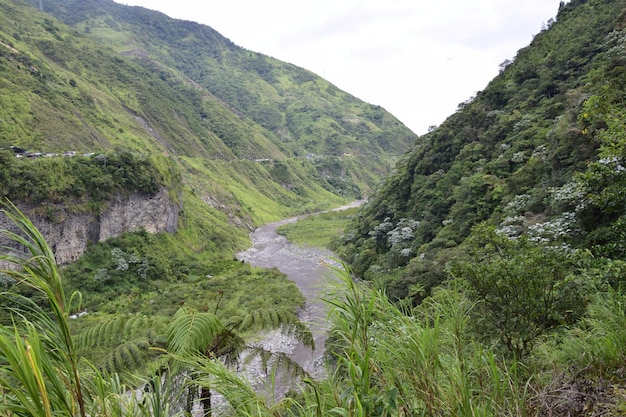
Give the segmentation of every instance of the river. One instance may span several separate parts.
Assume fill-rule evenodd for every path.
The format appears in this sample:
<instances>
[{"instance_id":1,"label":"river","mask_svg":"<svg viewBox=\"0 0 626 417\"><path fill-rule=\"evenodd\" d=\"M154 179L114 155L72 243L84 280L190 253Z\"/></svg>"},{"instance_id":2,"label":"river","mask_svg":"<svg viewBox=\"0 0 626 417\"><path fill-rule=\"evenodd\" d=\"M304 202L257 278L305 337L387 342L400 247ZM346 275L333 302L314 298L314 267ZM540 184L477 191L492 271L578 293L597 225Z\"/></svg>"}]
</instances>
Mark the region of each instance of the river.
<instances>
[{"instance_id":1,"label":"river","mask_svg":"<svg viewBox=\"0 0 626 417\"><path fill-rule=\"evenodd\" d=\"M285 336L278 332L269 332L264 340L258 344L271 351L285 353L313 377L319 377L323 375L322 357L327 336L327 318L328 310L326 305L320 298L333 276L330 266L339 266L336 260L336 256L331 251L323 249L298 246L289 242L285 237L276 233L276 229L282 225L303 219L306 215L279 221L262 226L251 233L252 246L247 250L238 254L238 259L248 262L254 266L266 268L277 268L296 284L306 299L306 304L299 314L301 320L309 325L314 337L315 345L314 351L291 338ZM363 201L358 201L334 210L342 210L360 205Z\"/></svg>"}]
</instances>

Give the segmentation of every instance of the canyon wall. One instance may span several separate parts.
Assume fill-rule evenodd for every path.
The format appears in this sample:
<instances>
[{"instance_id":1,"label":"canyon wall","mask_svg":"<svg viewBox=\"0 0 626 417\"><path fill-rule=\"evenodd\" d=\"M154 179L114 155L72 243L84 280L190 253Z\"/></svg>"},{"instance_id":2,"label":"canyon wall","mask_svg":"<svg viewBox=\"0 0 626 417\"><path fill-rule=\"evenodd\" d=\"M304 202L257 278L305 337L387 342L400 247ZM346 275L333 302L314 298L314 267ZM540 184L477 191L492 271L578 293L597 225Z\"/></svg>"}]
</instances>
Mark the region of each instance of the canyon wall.
<instances>
[{"instance_id":1,"label":"canyon wall","mask_svg":"<svg viewBox=\"0 0 626 417\"><path fill-rule=\"evenodd\" d=\"M59 264L66 264L76 261L85 251L89 243L94 243L118 236L123 232L137 230L142 228L151 233L164 232L174 233L177 227L180 205L171 199L166 189L162 188L155 196L147 196L138 194L122 197L118 197L107 203L100 213L71 213L64 209L56 210L53 221L47 217L37 213L42 212L35 207L24 204L16 204L20 210L26 214L46 239L53 251ZM6 217L0 214L0 229L15 230ZM0 240L0 246L6 246L7 242Z\"/></svg>"}]
</instances>

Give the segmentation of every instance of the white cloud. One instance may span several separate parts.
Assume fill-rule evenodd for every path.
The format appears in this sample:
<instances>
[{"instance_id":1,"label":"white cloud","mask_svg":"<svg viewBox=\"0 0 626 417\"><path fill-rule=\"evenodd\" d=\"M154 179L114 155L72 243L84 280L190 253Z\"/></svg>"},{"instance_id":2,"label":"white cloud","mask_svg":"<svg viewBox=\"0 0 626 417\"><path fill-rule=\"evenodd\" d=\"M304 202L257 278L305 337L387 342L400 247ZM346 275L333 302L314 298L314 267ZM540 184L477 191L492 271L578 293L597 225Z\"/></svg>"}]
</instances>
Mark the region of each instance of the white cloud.
<instances>
[{"instance_id":1,"label":"white cloud","mask_svg":"<svg viewBox=\"0 0 626 417\"><path fill-rule=\"evenodd\" d=\"M308 69L322 76L342 89L366 101L386 108L416 133L424 133L429 125L438 124L456 110L456 106L484 87L497 73L500 62L514 57L517 51L528 44L544 23L557 14L559 0L527 0L520 2L509 0L450 0L436 1L414 0L267 0L263 2L248 0L210 1L178 0L121 0L123 4L137 5L161 11L173 17L207 24L240 46Z\"/></svg>"}]
</instances>

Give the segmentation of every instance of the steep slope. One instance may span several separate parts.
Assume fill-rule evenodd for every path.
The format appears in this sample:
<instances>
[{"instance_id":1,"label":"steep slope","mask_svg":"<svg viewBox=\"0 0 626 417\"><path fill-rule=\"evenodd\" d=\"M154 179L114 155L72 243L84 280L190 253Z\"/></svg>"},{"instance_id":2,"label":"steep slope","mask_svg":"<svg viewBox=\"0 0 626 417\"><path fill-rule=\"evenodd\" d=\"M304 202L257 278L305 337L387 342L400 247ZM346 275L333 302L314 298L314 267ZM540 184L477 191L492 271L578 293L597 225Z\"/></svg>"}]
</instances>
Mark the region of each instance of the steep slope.
<instances>
[{"instance_id":1,"label":"steep slope","mask_svg":"<svg viewBox=\"0 0 626 417\"><path fill-rule=\"evenodd\" d=\"M308 71L238 47L209 27L190 22L173 21L160 13L137 7L124 7L111 1L76 1L47 2L46 10L74 27L91 35L106 45L152 69L170 82L191 80L204 88L238 114L246 116L263 127L268 138L289 155L303 155L307 153L338 155L345 153L378 155L397 154L405 150L410 137L405 128L381 108L363 103ZM247 149L233 140L232 144L239 156L272 157L268 149ZM233 136L235 132L221 132Z\"/></svg>"},{"instance_id":2,"label":"steep slope","mask_svg":"<svg viewBox=\"0 0 626 417\"><path fill-rule=\"evenodd\" d=\"M597 151L599 147L605 164L620 164L623 154L615 151L623 144L624 50L625 1L621 0L578 0L561 6L556 20L535 37L530 46L520 50L513 61L503 62L501 73L473 98L459 105L459 109L440 126L420 139L420 144L397 165L396 172L387 179L346 234L340 249L359 275L384 282L393 297L402 298L409 296L411 285L418 284L428 290L448 277L447 262L459 253L458 248L477 224L487 221L509 236L525 235L536 241L580 247L593 247L599 242L590 240L598 227L607 227L623 213L623 202L612 213L594 202L593 194L600 194L607 183L620 180L615 173L589 174L597 171ZM619 198L614 188L613 203Z\"/></svg>"},{"instance_id":3,"label":"steep slope","mask_svg":"<svg viewBox=\"0 0 626 417\"><path fill-rule=\"evenodd\" d=\"M162 14L109 1L44 1L45 13L38 10L38 1L0 1L0 149L15 146L32 152L83 153L131 152L151 162L161 175L160 184L170 187L175 196L182 190L183 206L195 208L182 211L182 225L203 224L207 218L227 243L233 240L222 235L233 226L242 229L234 232L241 240L249 227L288 215L333 205L368 194L416 136L382 108L361 102L308 71L240 48L207 26L171 19ZM2 185L3 196L29 200L28 185L15 179ZM63 170L63 184L73 184L72 170ZM38 162L35 172L44 173L49 162ZM18 171L28 170L28 161L16 161ZM48 177L39 188L54 188ZM64 195L56 189L55 202L60 203ZM89 205L80 201L81 210Z\"/></svg>"}]
</instances>

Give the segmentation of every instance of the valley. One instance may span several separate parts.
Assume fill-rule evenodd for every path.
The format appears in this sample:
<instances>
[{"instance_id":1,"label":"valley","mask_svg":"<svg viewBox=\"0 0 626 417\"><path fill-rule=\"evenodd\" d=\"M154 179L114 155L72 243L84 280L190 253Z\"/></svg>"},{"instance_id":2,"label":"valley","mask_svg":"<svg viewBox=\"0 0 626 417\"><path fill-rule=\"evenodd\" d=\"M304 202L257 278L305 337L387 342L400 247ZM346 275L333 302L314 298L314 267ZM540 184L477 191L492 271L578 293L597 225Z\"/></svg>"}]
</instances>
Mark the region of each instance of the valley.
<instances>
[{"instance_id":1,"label":"valley","mask_svg":"<svg viewBox=\"0 0 626 417\"><path fill-rule=\"evenodd\" d=\"M35 0L0 0L0 295L0 415L11 417L186 417L191 413L216 416L218 396L222 416L316 416L622 416L626 408L626 199L626 2L622 0L571 0L560 4L555 16L516 56L502 63L499 74L440 125L419 137L383 108L362 101L307 70L240 47L210 27L106 0L47 0L44 12ZM53 155L75 150L73 157L15 158L14 149ZM239 373L249 353L259 370L251 380ZM345 212L328 211L355 201L360 203Z\"/></svg>"}]
</instances>

